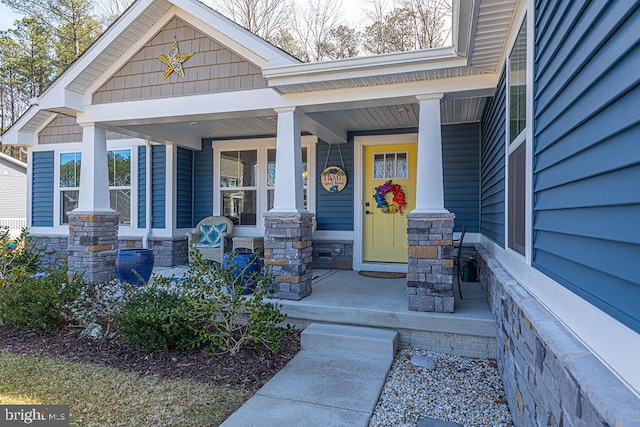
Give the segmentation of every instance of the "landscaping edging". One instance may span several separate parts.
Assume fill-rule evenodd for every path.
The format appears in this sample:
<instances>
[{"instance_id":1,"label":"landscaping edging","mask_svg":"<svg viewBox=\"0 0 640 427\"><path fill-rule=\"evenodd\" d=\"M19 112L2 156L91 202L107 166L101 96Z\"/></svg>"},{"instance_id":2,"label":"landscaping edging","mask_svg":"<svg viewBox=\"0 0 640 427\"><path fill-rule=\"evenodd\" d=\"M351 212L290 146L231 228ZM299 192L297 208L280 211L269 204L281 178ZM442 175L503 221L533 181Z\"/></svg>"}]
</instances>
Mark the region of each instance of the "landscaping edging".
<instances>
[{"instance_id":1,"label":"landscaping edging","mask_svg":"<svg viewBox=\"0 0 640 427\"><path fill-rule=\"evenodd\" d=\"M578 426L613 425L617 426L634 425L640 420L640 400L591 352L495 260L483 247L478 246L479 279L488 297L489 304L498 324L496 341L498 361L507 399L515 425L563 425Z\"/></svg>"}]
</instances>

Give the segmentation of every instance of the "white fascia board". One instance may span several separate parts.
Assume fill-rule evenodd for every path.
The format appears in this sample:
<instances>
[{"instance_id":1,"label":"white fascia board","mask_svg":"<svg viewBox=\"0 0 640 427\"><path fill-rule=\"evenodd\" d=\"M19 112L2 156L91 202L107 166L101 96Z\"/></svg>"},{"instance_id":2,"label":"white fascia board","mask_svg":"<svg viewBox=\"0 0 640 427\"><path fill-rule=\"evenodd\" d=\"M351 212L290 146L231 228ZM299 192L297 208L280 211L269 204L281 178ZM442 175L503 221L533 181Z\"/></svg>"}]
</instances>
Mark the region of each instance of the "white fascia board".
<instances>
[{"instance_id":1,"label":"white fascia board","mask_svg":"<svg viewBox=\"0 0 640 427\"><path fill-rule=\"evenodd\" d=\"M33 145L33 133L21 130L39 113L40 109L38 105L32 105L0 138L0 142L5 145L24 145L28 146Z\"/></svg>"},{"instance_id":2,"label":"white fascia board","mask_svg":"<svg viewBox=\"0 0 640 427\"><path fill-rule=\"evenodd\" d=\"M39 105L41 109L52 110L63 108L68 108L77 111L83 111L83 95L76 92L60 86L55 86L46 96L39 99Z\"/></svg>"},{"instance_id":3,"label":"white fascia board","mask_svg":"<svg viewBox=\"0 0 640 427\"><path fill-rule=\"evenodd\" d=\"M413 98L417 95L427 95L433 93L463 92L496 87L499 77L496 73L479 75L396 84L282 95L269 88L164 98L91 105L85 107L85 111L77 115L78 124L106 122L114 126L132 124L161 123L212 118L213 115L224 117L252 116L273 114L274 108L301 107L306 111L323 111L322 105L329 106L323 110L331 110L331 104L354 103L374 101L384 105L402 98Z\"/></svg>"},{"instance_id":4,"label":"white fascia board","mask_svg":"<svg viewBox=\"0 0 640 427\"><path fill-rule=\"evenodd\" d=\"M0 153L0 159L7 161L14 164L15 165L21 167L25 169L27 168L27 164L19 160L7 155L3 153Z\"/></svg>"},{"instance_id":5,"label":"white fascia board","mask_svg":"<svg viewBox=\"0 0 640 427\"><path fill-rule=\"evenodd\" d=\"M116 37L138 18L141 13L156 0L138 0L133 3L112 25L108 27L102 35L74 62L41 94L40 99L43 100L51 92L67 86L92 62L114 41Z\"/></svg>"},{"instance_id":6,"label":"white fascia board","mask_svg":"<svg viewBox=\"0 0 640 427\"><path fill-rule=\"evenodd\" d=\"M302 64L287 66L271 67L263 69L263 77L267 79L270 86L275 87L279 86L305 83L358 78L430 70L458 67L467 65L467 60L457 55L453 47L438 48L416 51L395 53Z\"/></svg>"}]
</instances>

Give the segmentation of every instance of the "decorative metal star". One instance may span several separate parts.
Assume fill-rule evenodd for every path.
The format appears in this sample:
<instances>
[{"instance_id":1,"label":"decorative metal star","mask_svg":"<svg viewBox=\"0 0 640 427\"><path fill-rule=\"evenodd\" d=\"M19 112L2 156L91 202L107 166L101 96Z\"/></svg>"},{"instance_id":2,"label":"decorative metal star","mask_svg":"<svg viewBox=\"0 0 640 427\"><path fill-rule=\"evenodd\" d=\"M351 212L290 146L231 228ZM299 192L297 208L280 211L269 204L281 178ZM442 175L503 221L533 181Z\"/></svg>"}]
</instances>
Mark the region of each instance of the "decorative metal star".
<instances>
[{"instance_id":1,"label":"decorative metal star","mask_svg":"<svg viewBox=\"0 0 640 427\"><path fill-rule=\"evenodd\" d=\"M194 52L183 54L179 54L177 39L174 39L173 45L171 49L168 57L164 55L158 55L157 59L159 59L167 65L167 67L161 79L164 80L174 71L183 79L185 79L184 70L183 72L182 64L189 58L194 55Z\"/></svg>"}]
</instances>

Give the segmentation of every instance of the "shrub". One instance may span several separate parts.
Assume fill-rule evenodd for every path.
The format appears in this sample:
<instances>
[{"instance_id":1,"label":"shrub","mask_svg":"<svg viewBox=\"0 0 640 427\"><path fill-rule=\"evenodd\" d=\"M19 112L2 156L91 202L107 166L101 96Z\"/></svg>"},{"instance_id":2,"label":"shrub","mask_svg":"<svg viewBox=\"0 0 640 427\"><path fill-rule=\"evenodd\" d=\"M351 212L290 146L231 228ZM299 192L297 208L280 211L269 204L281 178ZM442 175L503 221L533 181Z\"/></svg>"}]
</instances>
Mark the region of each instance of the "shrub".
<instances>
[{"instance_id":1,"label":"shrub","mask_svg":"<svg viewBox=\"0 0 640 427\"><path fill-rule=\"evenodd\" d=\"M202 347L205 352L214 353L237 353L244 346L251 343L265 347L274 352L280 348L283 339L289 331L290 327L284 328L280 326L287 316L274 304L263 300L273 293L271 286L273 278L270 274L253 273L247 277L233 274L236 267L232 254L229 262L230 268L222 268L221 265L203 260L198 252L194 251L193 261L190 265L181 287L188 309L180 313L185 322L194 326L196 333L196 346ZM253 292L249 295L244 295L249 286ZM258 255L254 253L254 258L248 263L246 269Z\"/></svg>"},{"instance_id":2,"label":"shrub","mask_svg":"<svg viewBox=\"0 0 640 427\"><path fill-rule=\"evenodd\" d=\"M0 287L8 280L11 273L15 274L17 269L23 273L35 273L41 260L41 252L35 248L33 237L28 235L27 229L23 229L18 237L12 239L9 233L9 228L4 226L0 228Z\"/></svg>"},{"instance_id":3,"label":"shrub","mask_svg":"<svg viewBox=\"0 0 640 427\"><path fill-rule=\"evenodd\" d=\"M190 346L193 341L194 333L191 325L182 322L180 313L184 312L187 308L186 302L179 293L169 288L169 280L156 277L153 283L144 287L132 290L125 303L115 316L117 323L118 334L125 340L145 351L150 351L156 349L185 348Z\"/></svg>"},{"instance_id":4,"label":"shrub","mask_svg":"<svg viewBox=\"0 0 640 427\"><path fill-rule=\"evenodd\" d=\"M76 298L80 289L86 285L81 276L68 277L66 268L58 270L51 269L36 275L27 273L22 269L18 268L8 274L4 283L0 288L0 320L7 323L42 328L56 326L65 320L64 311L64 306Z\"/></svg>"},{"instance_id":5,"label":"shrub","mask_svg":"<svg viewBox=\"0 0 640 427\"><path fill-rule=\"evenodd\" d=\"M130 294L125 290L127 285L121 285L117 279L99 283L87 283L79 289L77 296L75 299L65 304L63 308L70 322L83 327L86 327L92 323L97 323L105 328L105 336L108 336L112 324L117 314L126 301L126 296Z\"/></svg>"},{"instance_id":6,"label":"shrub","mask_svg":"<svg viewBox=\"0 0 640 427\"><path fill-rule=\"evenodd\" d=\"M273 292L269 289L273 278L268 274L254 273L245 279L234 275L234 261L230 260L231 268L223 268L218 264L208 262L194 249L192 262L182 281L176 284L169 279L155 275L151 285L134 290L116 317L119 334L126 340L145 350L160 348L200 348L207 353L236 353L249 343L263 346L274 352L279 349L290 328L280 326L286 317L277 306L263 300ZM249 285L254 289L252 295L243 295Z\"/></svg>"}]
</instances>

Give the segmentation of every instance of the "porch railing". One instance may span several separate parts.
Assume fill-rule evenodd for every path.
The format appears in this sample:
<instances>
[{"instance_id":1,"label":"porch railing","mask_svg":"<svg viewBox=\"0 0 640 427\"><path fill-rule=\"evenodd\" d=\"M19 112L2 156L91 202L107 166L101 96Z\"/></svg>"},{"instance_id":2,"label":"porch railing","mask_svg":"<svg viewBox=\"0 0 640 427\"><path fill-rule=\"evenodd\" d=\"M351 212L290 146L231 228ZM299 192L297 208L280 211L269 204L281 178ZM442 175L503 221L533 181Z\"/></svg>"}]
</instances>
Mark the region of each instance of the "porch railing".
<instances>
[{"instance_id":1,"label":"porch railing","mask_svg":"<svg viewBox=\"0 0 640 427\"><path fill-rule=\"evenodd\" d=\"M27 226L26 218L0 218L0 227L8 227L9 231L12 236L17 235L21 232L21 230Z\"/></svg>"}]
</instances>

